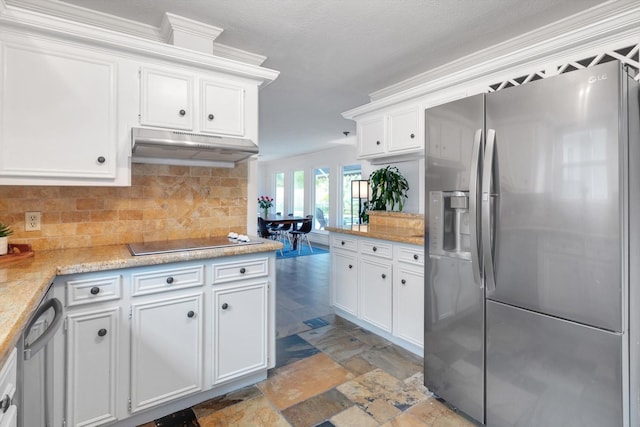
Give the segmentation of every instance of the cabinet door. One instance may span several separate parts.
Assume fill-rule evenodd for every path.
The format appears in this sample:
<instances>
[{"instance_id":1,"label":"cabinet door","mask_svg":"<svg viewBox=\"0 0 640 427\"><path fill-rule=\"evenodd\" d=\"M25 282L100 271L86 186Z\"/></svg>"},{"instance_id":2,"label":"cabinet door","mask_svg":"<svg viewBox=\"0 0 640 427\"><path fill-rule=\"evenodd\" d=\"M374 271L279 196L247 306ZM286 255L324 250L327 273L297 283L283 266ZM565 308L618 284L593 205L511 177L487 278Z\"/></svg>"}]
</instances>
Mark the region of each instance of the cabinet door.
<instances>
[{"instance_id":1,"label":"cabinet door","mask_svg":"<svg viewBox=\"0 0 640 427\"><path fill-rule=\"evenodd\" d=\"M117 353L119 334L119 324L120 310L118 306L106 309L68 314L67 347L67 400L66 415L69 426L98 426L116 420L116 378L119 370Z\"/></svg>"},{"instance_id":2,"label":"cabinet door","mask_svg":"<svg viewBox=\"0 0 640 427\"><path fill-rule=\"evenodd\" d=\"M134 303L132 307L131 354L131 412L136 412L202 390L203 346L203 298L201 293Z\"/></svg>"},{"instance_id":3,"label":"cabinet door","mask_svg":"<svg viewBox=\"0 0 640 427\"><path fill-rule=\"evenodd\" d=\"M245 92L243 88L238 86L210 81L203 81L201 91L202 100L201 117L201 131L220 134L243 136L245 132L244 127L244 104Z\"/></svg>"},{"instance_id":4,"label":"cabinet door","mask_svg":"<svg viewBox=\"0 0 640 427\"><path fill-rule=\"evenodd\" d=\"M47 46L25 47L6 44L0 47L2 52L0 104L0 177L15 178L84 178L115 179L117 166L116 71L115 64L83 52L71 50L57 51Z\"/></svg>"},{"instance_id":5,"label":"cabinet door","mask_svg":"<svg viewBox=\"0 0 640 427\"><path fill-rule=\"evenodd\" d=\"M399 265L394 276L394 335L419 346L423 346L424 338L424 276L423 271L414 267L410 267Z\"/></svg>"},{"instance_id":6,"label":"cabinet door","mask_svg":"<svg viewBox=\"0 0 640 427\"><path fill-rule=\"evenodd\" d=\"M386 149L385 138L385 118L381 116L373 118L367 119L357 122L357 129L359 149L359 157L367 157L378 154L384 153Z\"/></svg>"},{"instance_id":7,"label":"cabinet door","mask_svg":"<svg viewBox=\"0 0 640 427\"><path fill-rule=\"evenodd\" d=\"M141 110L140 123L145 125L178 129L192 130L194 113L193 90L193 76L185 75L166 71L142 68L141 73Z\"/></svg>"},{"instance_id":8,"label":"cabinet door","mask_svg":"<svg viewBox=\"0 0 640 427\"><path fill-rule=\"evenodd\" d=\"M382 262L376 259L361 257L359 267L360 279L359 283L360 305L360 318L369 322L387 332L392 332L392 264L389 262Z\"/></svg>"},{"instance_id":9,"label":"cabinet door","mask_svg":"<svg viewBox=\"0 0 640 427\"><path fill-rule=\"evenodd\" d=\"M257 371L267 368L268 296L268 286L267 281L236 286L214 287L213 294L213 350L213 384L221 383Z\"/></svg>"},{"instance_id":10,"label":"cabinet door","mask_svg":"<svg viewBox=\"0 0 640 427\"><path fill-rule=\"evenodd\" d=\"M357 257L355 253L336 250L331 250L331 287L332 303L334 306L354 315L357 315L358 303L358 274Z\"/></svg>"},{"instance_id":11,"label":"cabinet door","mask_svg":"<svg viewBox=\"0 0 640 427\"><path fill-rule=\"evenodd\" d=\"M424 149L424 139L419 120L419 111L417 106L413 106L406 109L390 112L388 116L389 135L388 144L388 152L399 152Z\"/></svg>"}]
</instances>

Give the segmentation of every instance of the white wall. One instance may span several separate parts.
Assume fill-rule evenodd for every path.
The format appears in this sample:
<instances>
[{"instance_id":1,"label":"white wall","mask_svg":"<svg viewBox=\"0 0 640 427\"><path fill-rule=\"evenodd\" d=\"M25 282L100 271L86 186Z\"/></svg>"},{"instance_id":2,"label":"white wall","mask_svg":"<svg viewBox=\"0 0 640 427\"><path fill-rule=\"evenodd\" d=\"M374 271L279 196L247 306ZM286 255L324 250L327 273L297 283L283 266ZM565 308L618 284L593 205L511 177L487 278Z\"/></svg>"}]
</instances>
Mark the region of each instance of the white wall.
<instances>
[{"instance_id":1,"label":"white wall","mask_svg":"<svg viewBox=\"0 0 640 427\"><path fill-rule=\"evenodd\" d=\"M424 213L424 192L425 184L424 173L425 167L424 156L418 159L389 164L397 167L400 172L407 180L409 185L409 189L407 193L407 198L403 207L403 212L412 213ZM362 165L362 173L364 178L368 178L373 171L382 167L386 167L387 164L374 164L364 161Z\"/></svg>"}]
</instances>

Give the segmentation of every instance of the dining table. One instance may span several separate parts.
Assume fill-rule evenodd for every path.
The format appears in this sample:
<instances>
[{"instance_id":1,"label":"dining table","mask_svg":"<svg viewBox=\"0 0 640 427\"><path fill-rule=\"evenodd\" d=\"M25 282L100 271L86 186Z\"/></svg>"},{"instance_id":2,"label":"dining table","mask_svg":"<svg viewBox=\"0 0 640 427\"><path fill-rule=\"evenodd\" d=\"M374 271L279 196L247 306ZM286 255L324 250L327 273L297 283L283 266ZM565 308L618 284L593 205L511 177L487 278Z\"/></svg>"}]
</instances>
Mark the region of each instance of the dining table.
<instances>
[{"instance_id":1,"label":"dining table","mask_svg":"<svg viewBox=\"0 0 640 427\"><path fill-rule=\"evenodd\" d=\"M293 231L297 230L297 225L303 222L310 220L308 217L293 216L285 215L278 215L270 214L263 218L266 224L271 226L278 225L290 224L292 225L290 230ZM294 250L298 249L297 248L297 239L293 239L292 245Z\"/></svg>"}]
</instances>

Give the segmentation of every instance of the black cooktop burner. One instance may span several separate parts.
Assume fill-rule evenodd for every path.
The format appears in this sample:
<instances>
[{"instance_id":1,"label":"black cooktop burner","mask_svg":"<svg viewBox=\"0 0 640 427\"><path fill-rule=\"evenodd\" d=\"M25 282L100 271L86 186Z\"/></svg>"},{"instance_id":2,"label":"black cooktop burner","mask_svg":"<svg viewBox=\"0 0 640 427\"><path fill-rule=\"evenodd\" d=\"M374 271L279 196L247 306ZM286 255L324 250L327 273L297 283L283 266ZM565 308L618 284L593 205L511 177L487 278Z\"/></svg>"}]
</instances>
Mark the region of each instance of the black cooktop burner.
<instances>
[{"instance_id":1,"label":"black cooktop burner","mask_svg":"<svg viewBox=\"0 0 640 427\"><path fill-rule=\"evenodd\" d=\"M183 239L175 240L128 243L129 250L133 256L148 255L194 250L220 248L234 246L261 244L261 241L255 241L241 242L235 239L231 239L226 237L212 237L208 238Z\"/></svg>"}]
</instances>

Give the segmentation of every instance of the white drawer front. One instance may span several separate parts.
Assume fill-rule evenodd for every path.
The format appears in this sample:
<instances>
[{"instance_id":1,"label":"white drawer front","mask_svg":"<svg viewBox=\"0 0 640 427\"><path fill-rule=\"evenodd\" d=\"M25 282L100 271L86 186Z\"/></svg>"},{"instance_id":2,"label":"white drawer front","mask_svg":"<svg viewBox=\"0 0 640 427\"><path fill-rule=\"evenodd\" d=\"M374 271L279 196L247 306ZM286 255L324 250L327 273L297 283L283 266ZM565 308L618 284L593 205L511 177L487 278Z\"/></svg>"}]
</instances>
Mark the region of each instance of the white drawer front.
<instances>
[{"instance_id":1,"label":"white drawer front","mask_svg":"<svg viewBox=\"0 0 640 427\"><path fill-rule=\"evenodd\" d=\"M357 238L346 237L343 235L334 235L332 241L332 247L349 250L353 251L357 251Z\"/></svg>"},{"instance_id":2,"label":"white drawer front","mask_svg":"<svg viewBox=\"0 0 640 427\"><path fill-rule=\"evenodd\" d=\"M259 259L251 259L239 261L221 263L213 264L213 283L215 284L224 283L237 280L241 280L251 278L267 276L268 274L268 258L261 258Z\"/></svg>"},{"instance_id":3,"label":"white drawer front","mask_svg":"<svg viewBox=\"0 0 640 427\"><path fill-rule=\"evenodd\" d=\"M135 296L159 292L164 292L200 286L204 285L204 265L193 266L150 271L152 272L136 273L132 274L132 295Z\"/></svg>"},{"instance_id":4,"label":"white drawer front","mask_svg":"<svg viewBox=\"0 0 640 427\"><path fill-rule=\"evenodd\" d=\"M114 275L97 278L73 280L66 281L66 306L69 307L107 301L120 299L122 286L122 275Z\"/></svg>"},{"instance_id":5,"label":"white drawer front","mask_svg":"<svg viewBox=\"0 0 640 427\"><path fill-rule=\"evenodd\" d=\"M362 240L360 243L360 250L363 255L370 255L390 259L393 257L392 245L386 243Z\"/></svg>"},{"instance_id":6,"label":"white drawer front","mask_svg":"<svg viewBox=\"0 0 640 427\"><path fill-rule=\"evenodd\" d=\"M424 250L420 247L413 248L409 247L397 247L397 253L396 257L399 261L415 265L424 266Z\"/></svg>"}]
</instances>

